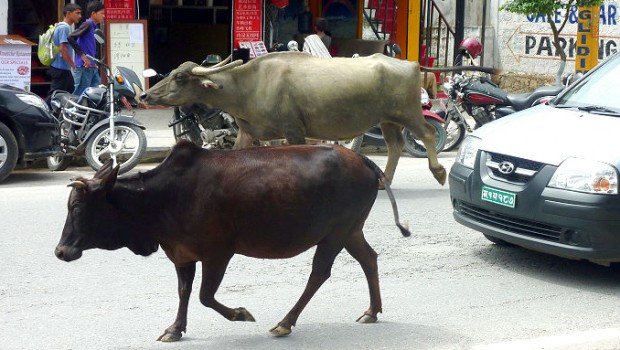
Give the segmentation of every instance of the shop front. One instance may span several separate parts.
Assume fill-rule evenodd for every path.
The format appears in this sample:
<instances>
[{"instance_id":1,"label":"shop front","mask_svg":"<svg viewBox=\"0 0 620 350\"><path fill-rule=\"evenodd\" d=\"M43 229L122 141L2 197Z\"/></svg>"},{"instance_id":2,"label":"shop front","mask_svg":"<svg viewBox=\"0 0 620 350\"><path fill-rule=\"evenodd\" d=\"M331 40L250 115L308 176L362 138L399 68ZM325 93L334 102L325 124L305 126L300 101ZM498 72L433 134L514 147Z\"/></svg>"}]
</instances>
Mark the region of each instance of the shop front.
<instances>
[{"instance_id":1,"label":"shop front","mask_svg":"<svg viewBox=\"0 0 620 350\"><path fill-rule=\"evenodd\" d=\"M139 72L145 66L150 66L160 72L167 72L185 61L201 62L208 54L218 54L225 57L242 43L263 41L266 51L277 50L291 40L303 41L304 36L312 33L312 23L316 17L328 18L330 35L339 38L361 38L362 8L357 0L105 0L106 10L105 31L109 36L107 45L102 47L102 54L112 65L122 57L126 49L119 46L110 48L110 43L117 45L141 45L134 36L129 35L136 32L127 26L122 34L128 36L128 40L115 38L121 26L109 27L115 23L139 23L143 30L143 60L137 59L135 70ZM63 19L62 10L66 2L78 3L84 10L83 20L88 17L85 11L88 0L8 0L8 34L16 34L36 43L39 37L50 25ZM42 96L48 95L50 81L46 66L41 65L33 53L32 62L32 79L31 90ZM248 3L252 6L253 13L248 13Z\"/></svg>"}]
</instances>

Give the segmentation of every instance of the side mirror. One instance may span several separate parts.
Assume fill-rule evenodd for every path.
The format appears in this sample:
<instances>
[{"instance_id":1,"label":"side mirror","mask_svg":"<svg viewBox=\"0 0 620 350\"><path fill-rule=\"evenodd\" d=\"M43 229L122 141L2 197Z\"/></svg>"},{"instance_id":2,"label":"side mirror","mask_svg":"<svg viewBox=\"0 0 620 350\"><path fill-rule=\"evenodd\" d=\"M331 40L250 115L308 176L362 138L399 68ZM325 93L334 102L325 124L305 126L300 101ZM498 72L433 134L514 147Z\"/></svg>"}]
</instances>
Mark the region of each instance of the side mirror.
<instances>
[{"instance_id":1,"label":"side mirror","mask_svg":"<svg viewBox=\"0 0 620 350\"><path fill-rule=\"evenodd\" d=\"M105 35L103 31L99 28L96 28L94 32L95 40L100 44L104 44L105 42Z\"/></svg>"},{"instance_id":2,"label":"side mirror","mask_svg":"<svg viewBox=\"0 0 620 350\"><path fill-rule=\"evenodd\" d=\"M153 69L149 68L145 70L144 70L142 74L144 77L148 78L152 77L157 76L157 72Z\"/></svg>"},{"instance_id":3,"label":"side mirror","mask_svg":"<svg viewBox=\"0 0 620 350\"><path fill-rule=\"evenodd\" d=\"M395 44L392 45L392 50L394 54L398 55L402 53L401 49L399 45L395 43Z\"/></svg>"},{"instance_id":4,"label":"side mirror","mask_svg":"<svg viewBox=\"0 0 620 350\"><path fill-rule=\"evenodd\" d=\"M201 66L211 65L216 64L221 62L222 60L221 56L220 56L216 54L208 54L201 64Z\"/></svg>"}]
</instances>

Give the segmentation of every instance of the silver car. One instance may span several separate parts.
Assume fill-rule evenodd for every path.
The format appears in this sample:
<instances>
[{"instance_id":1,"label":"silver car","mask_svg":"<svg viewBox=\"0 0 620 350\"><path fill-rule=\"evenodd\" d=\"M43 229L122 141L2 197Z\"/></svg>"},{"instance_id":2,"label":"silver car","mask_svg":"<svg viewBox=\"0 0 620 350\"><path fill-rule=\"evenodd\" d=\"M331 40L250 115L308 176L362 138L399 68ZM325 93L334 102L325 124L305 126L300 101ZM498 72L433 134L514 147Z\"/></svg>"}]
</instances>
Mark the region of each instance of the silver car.
<instances>
[{"instance_id":1,"label":"silver car","mask_svg":"<svg viewBox=\"0 0 620 350\"><path fill-rule=\"evenodd\" d=\"M620 261L620 196L618 192L618 172L620 168L620 70L620 55L614 54L564 91L547 105L540 105L495 121L476 130L462 143L449 176L450 193L456 221L479 232L496 244L513 244L529 249L574 259L583 259L603 264Z\"/></svg>"}]
</instances>

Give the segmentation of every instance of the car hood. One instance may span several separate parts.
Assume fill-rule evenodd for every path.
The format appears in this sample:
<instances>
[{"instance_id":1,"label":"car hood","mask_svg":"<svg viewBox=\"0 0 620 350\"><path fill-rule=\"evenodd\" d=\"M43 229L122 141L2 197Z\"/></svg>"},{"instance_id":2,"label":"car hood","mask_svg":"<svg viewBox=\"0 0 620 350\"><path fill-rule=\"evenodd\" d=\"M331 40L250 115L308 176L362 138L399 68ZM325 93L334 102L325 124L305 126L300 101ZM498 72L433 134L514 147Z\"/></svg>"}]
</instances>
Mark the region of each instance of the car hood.
<instances>
[{"instance_id":1,"label":"car hood","mask_svg":"<svg viewBox=\"0 0 620 350\"><path fill-rule=\"evenodd\" d=\"M620 139L618 135L620 128L620 117L588 113L582 111L556 108L546 105L540 105L499 119L476 130L473 135L480 137L483 141L481 145L482 150L528 159L552 165L558 165L564 160L571 157L590 159L618 165L620 158Z\"/></svg>"}]
</instances>

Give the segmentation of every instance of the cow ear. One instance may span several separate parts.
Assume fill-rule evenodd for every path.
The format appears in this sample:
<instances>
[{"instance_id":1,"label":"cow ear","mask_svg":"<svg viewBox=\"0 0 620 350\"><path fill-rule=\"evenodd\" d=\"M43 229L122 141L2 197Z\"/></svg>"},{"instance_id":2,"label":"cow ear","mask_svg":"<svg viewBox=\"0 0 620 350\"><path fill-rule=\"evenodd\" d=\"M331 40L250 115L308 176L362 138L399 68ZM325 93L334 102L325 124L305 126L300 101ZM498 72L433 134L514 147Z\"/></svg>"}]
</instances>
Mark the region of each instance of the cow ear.
<instances>
[{"instance_id":1,"label":"cow ear","mask_svg":"<svg viewBox=\"0 0 620 350\"><path fill-rule=\"evenodd\" d=\"M113 161L112 159L108 159L102 166L99 170L97 170L94 176L94 178L98 179L102 179L104 177L112 170L113 166Z\"/></svg>"},{"instance_id":2,"label":"cow ear","mask_svg":"<svg viewBox=\"0 0 620 350\"><path fill-rule=\"evenodd\" d=\"M208 79L203 79L202 78L201 83L204 88L210 89L208 88L217 89L221 89L222 87L221 85L217 84L212 81Z\"/></svg>"},{"instance_id":3,"label":"cow ear","mask_svg":"<svg viewBox=\"0 0 620 350\"><path fill-rule=\"evenodd\" d=\"M110 158L95 174L94 178L101 180L101 184L106 190L110 190L114 185L117 179L119 170L120 168L120 164L113 168L113 162Z\"/></svg>"}]
</instances>

